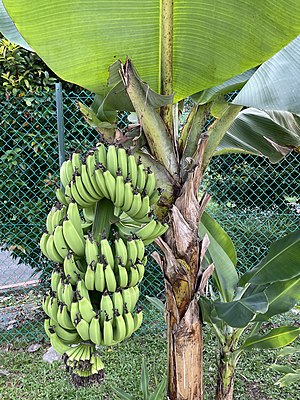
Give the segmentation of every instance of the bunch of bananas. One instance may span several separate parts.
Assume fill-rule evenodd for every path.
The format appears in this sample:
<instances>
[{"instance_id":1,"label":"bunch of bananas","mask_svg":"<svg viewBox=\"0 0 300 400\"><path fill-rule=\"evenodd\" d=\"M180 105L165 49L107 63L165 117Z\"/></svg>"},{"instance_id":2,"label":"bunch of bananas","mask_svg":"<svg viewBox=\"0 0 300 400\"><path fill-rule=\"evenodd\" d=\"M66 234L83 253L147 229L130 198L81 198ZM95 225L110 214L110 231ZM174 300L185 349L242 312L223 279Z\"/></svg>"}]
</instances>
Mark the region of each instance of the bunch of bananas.
<instances>
[{"instance_id":1,"label":"bunch of bananas","mask_svg":"<svg viewBox=\"0 0 300 400\"><path fill-rule=\"evenodd\" d=\"M104 376L103 365L99 353L99 346L109 346L114 345L128 338L141 326L143 315L141 307L137 305L139 297L139 284L143 278L146 264L145 247L168 229L168 225L160 222L155 218L151 209L158 200L161 193L156 184L153 172L123 148L112 145L106 147L101 143L97 148L88 152L84 161L78 152L61 165L60 176L63 188L56 190L57 203L51 208L46 220L46 231L41 235L40 246L43 254L50 260L56 263L51 276L51 288L49 293L44 296L42 307L47 316L44 326L53 348L62 355L75 384L80 385L102 381Z\"/></svg>"}]
</instances>

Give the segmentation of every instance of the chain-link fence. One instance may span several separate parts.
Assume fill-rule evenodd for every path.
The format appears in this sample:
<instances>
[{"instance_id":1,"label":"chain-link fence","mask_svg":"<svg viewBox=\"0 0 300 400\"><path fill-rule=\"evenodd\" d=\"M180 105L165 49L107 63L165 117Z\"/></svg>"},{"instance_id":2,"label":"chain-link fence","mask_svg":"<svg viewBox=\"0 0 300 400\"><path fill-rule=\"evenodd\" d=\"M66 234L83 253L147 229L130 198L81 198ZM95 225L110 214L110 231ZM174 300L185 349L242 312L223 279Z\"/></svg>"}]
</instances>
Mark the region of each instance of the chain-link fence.
<instances>
[{"instance_id":1,"label":"chain-link fence","mask_svg":"<svg viewBox=\"0 0 300 400\"><path fill-rule=\"evenodd\" d=\"M43 338L42 315L40 304L46 277L53 265L40 256L39 239L44 229L46 216L54 199L54 189L59 183L59 164L56 105L54 92L43 93L7 98L0 106L1 124L0 149L1 153L0 164L1 183L0 190L1 203L0 218L1 226L0 243L2 249L0 256L0 342L18 339L29 340ZM273 166L263 159L242 155L228 155L215 158L210 166L201 190L208 190L213 196L209 206L210 213L218 220L231 236L238 250L239 261L238 268L242 271L251 267L264 255L271 241L299 227L299 188L300 184L297 172L300 159L299 155L291 155L280 163ZM98 132L87 126L76 104L79 101L87 105L91 103L91 95L83 91L79 93L64 93L63 111L64 109L65 135L64 139L66 156L75 150L85 151L96 144L99 139ZM142 300L149 311L146 315L144 330L161 326L153 317L154 311L145 299L145 294L153 296L162 296L164 286L161 272L150 256L146 274L142 286ZM120 129L127 124L126 115L119 117Z\"/></svg>"}]
</instances>

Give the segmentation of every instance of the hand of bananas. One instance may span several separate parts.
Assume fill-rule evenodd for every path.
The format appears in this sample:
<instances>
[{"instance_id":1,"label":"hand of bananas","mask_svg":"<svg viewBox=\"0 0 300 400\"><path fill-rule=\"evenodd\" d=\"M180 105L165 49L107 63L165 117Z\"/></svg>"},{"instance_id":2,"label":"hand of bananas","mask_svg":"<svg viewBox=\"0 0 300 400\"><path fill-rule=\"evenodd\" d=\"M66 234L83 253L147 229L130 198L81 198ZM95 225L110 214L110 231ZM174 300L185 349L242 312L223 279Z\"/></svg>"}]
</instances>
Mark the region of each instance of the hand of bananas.
<instances>
[{"instance_id":1,"label":"hand of bananas","mask_svg":"<svg viewBox=\"0 0 300 400\"><path fill-rule=\"evenodd\" d=\"M137 304L139 296L139 284L143 278L147 259L145 255L145 245L151 243L168 229L168 225L155 220L151 208L160 198L160 189L156 188L155 175L132 155L127 153L124 148L100 144L82 160L79 153L73 153L71 158L63 163L60 170L60 178L65 190L59 189L55 192L58 201L51 209L46 220L46 231L41 235L40 244L42 252L48 259L57 263L52 273L50 293L44 296L42 307L48 317L43 325L54 349L61 354L76 386L103 381L104 376L103 365L98 350L98 346L109 346L119 343L132 335L141 325L143 316L142 309Z\"/></svg>"}]
</instances>

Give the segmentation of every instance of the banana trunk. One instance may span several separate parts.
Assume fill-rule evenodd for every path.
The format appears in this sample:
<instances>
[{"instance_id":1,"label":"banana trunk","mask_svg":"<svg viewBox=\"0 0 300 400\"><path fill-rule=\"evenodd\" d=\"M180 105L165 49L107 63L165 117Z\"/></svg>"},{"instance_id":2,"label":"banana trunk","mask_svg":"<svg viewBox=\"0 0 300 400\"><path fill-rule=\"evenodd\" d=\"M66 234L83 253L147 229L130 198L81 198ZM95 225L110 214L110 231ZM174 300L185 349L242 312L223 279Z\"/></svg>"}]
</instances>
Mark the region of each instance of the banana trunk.
<instances>
[{"instance_id":1,"label":"banana trunk","mask_svg":"<svg viewBox=\"0 0 300 400\"><path fill-rule=\"evenodd\" d=\"M198 198L198 190L202 177L200 160L206 143L202 141L199 145L199 164L189 175L181 190L180 194L170 209L170 228L164 236L164 241L160 238L156 240L163 254L163 258L156 254L155 258L160 265L165 276L166 298L166 315L168 330L168 399L173 400L203 400L203 379L202 375L203 367L203 348L202 325L198 301L202 288L201 282L202 272L201 261L208 245L199 241L198 232L199 221L209 199L208 195L204 195L199 205Z\"/></svg>"}]
</instances>

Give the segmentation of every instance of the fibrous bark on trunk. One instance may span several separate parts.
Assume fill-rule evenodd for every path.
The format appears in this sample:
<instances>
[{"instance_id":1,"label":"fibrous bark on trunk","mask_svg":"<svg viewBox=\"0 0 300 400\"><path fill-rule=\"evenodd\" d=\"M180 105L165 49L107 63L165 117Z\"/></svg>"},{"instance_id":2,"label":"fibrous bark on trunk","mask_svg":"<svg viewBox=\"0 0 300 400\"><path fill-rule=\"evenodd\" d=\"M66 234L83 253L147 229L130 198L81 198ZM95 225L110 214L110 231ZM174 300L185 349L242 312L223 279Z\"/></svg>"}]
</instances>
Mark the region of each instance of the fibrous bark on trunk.
<instances>
[{"instance_id":1,"label":"fibrous bark on trunk","mask_svg":"<svg viewBox=\"0 0 300 400\"><path fill-rule=\"evenodd\" d=\"M188 400L203 399L202 358L203 349L202 332L202 325L198 302L202 273L201 261L206 250L208 244L200 241L198 234L198 224L209 198L208 194L204 196L199 205L198 196L198 190L202 178L200 161L205 147L205 137L199 144L199 157L190 171L179 195L170 211L170 228L163 239L159 238L157 242L165 257L157 258L162 268L164 274L166 291L166 314L168 329L168 345L169 371L168 396L170 400Z\"/></svg>"}]
</instances>

